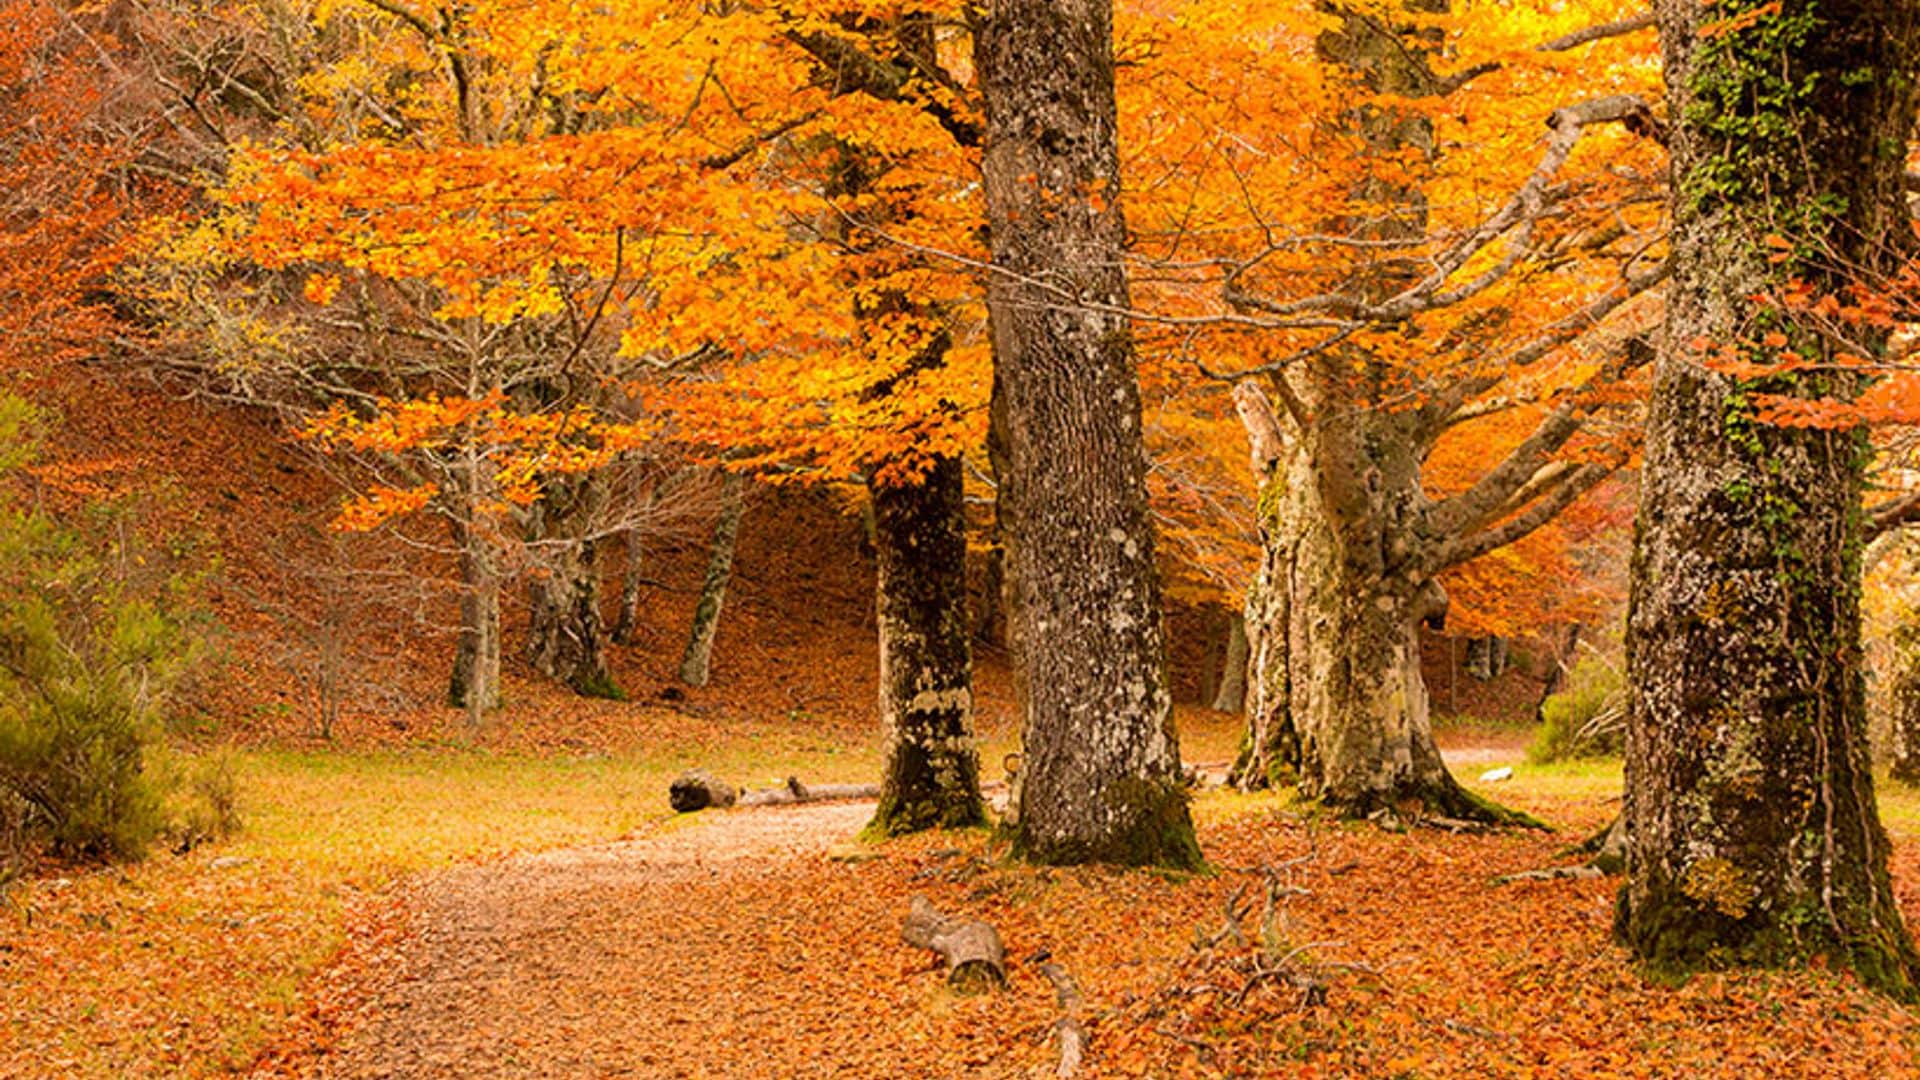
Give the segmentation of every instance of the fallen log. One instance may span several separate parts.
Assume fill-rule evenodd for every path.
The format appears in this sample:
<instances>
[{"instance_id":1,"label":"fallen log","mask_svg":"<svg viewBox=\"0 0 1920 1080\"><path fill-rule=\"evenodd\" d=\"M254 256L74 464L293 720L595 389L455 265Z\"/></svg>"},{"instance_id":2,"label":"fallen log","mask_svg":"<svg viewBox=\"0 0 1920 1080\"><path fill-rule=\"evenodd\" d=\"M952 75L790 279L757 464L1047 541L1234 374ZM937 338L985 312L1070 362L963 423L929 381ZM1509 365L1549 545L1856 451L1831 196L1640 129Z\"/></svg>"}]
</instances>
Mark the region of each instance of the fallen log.
<instances>
[{"instance_id":1,"label":"fallen log","mask_svg":"<svg viewBox=\"0 0 1920 1080\"><path fill-rule=\"evenodd\" d=\"M671 782L669 790L669 803L676 812L693 812L711 807L722 808L734 805L737 795L731 786L704 770L696 770L683 773Z\"/></svg>"},{"instance_id":2,"label":"fallen log","mask_svg":"<svg viewBox=\"0 0 1920 1080\"><path fill-rule=\"evenodd\" d=\"M839 784L807 786L794 777L788 777L782 787L746 792L739 798L738 806L788 805L820 801L879 798L879 785L861 785Z\"/></svg>"},{"instance_id":3,"label":"fallen log","mask_svg":"<svg viewBox=\"0 0 1920 1080\"><path fill-rule=\"evenodd\" d=\"M974 993L991 989L1004 989L1007 985L1003 944L996 930L983 920L944 916L924 896L915 896L902 929L902 938L907 944L934 952L946 961L948 986L961 993Z\"/></svg>"},{"instance_id":4,"label":"fallen log","mask_svg":"<svg viewBox=\"0 0 1920 1080\"><path fill-rule=\"evenodd\" d=\"M808 786L790 776L782 787L752 791L739 791L705 770L695 769L682 774L670 783L669 802L675 811L685 813L710 808L786 805L833 800L878 798L880 791L878 785L828 785Z\"/></svg>"},{"instance_id":5,"label":"fallen log","mask_svg":"<svg viewBox=\"0 0 1920 1080\"><path fill-rule=\"evenodd\" d=\"M1059 1053L1055 1076L1066 1078L1076 1075L1083 1062L1089 1039L1081 1014L1084 1002L1076 982L1065 969L1049 962L1040 965L1039 969L1053 985L1062 1014L1055 1024L1055 1032Z\"/></svg>"}]
</instances>

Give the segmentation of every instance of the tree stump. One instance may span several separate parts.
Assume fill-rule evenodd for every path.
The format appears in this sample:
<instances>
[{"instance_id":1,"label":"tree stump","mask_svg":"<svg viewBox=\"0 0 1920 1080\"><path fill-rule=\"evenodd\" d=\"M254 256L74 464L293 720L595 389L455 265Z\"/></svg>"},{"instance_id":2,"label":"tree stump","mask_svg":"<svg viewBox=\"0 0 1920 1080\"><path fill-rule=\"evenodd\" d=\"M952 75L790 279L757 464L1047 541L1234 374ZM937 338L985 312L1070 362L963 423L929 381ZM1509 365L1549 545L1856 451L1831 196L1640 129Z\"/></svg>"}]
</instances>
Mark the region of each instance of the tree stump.
<instances>
[{"instance_id":1,"label":"tree stump","mask_svg":"<svg viewBox=\"0 0 1920 1080\"><path fill-rule=\"evenodd\" d=\"M671 782L669 793L670 804L676 812L687 813L711 807L723 808L733 806L738 795L731 786L704 770L695 769L682 774Z\"/></svg>"},{"instance_id":2,"label":"tree stump","mask_svg":"<svg viewBox=\"0 0 1920 1080\"><path fill-rule=\"evenodd\" d=\"M1007 986L1003 946L997 931L983 920L944 916L921 895L912 899L910 912L902 928L902 939L911 946L930 950L942 957L948 966L948 985L961 994L1003 989Z\"/></svg>"}]
</instances>

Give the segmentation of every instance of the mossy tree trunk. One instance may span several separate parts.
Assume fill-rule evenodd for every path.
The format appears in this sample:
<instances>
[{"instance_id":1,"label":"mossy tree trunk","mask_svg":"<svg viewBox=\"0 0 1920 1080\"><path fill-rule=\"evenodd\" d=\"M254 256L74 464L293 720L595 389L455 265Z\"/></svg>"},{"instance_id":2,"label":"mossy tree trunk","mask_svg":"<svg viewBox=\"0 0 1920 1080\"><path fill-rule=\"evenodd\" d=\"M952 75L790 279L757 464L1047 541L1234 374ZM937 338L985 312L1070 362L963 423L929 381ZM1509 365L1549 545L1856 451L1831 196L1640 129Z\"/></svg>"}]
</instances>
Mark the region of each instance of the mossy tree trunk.
<instances>
[{"instance_id":1,"label":"mossy tree trunk","mask_svg":"<svg viewBox=\"0 0 1920 1080\"><path fill-rule=\"evenodd\" d=\"M1790 0L1785 4L1657 0L1669 101L1673 171L1672 281L1649 421L1627 641L1631 705L1627 761L1628 880L1617 912L1619 936L1653 970L1682 971L1730 963L1780 964L1820 954L1853 967L1871 984L1911 998L1917 957L1891 893L1868 756L1860 641L1861 472L1871 452L1863 431L1772 427L1756 420L1756 396L1851 398L1861 386L1843 367L1736 378L1715 369L1692 344L1703 338L1764 366L1788 348L1819 364L1844 351L1885 351L1882 334L1851 326L1845 344L1811 319L1753 299L1797 278L1824 292L1879 277L1908 259L1913 235L1902 186L1919 49L1911 0Z\"/></svg>"},{"instance_id":2,"label":"mossy tree trunk","mask_svg":"<svg viewBox=\"0 0 1920 1080\"><path fill-rule=\"evenodd\" d=\"M879 702L885 753L880 801L868 833L888 836L936 827L963 827L985 823L974 740L971 635L968 613L964 465L942 424L959 419L953 403L940 400L931 411L912 418L923 425L915 448L865 460L869 498L862 511L863 551L876 560L876 616L879 642ZM835 237L851 258L855 323L864 360L876 376L863 395L870 402L886 401L907 381L932 376L946 365L952 342L950 315L938 300L902 284L927 262L876 236L876 230L912 219L922 192L890 173L899 159L847 139L837 143L826 194L856 206L864 228L843 227ZM897 100L904 88L930 82L957 87L958 81L941 67L934 18L924 11L844 19L842 26L865 39L855 54L847 41L800 33L795 40L816 57L818 81L837 92ZM959 143L978 145L978 128L930 99L921 106Z\"/></svg>"},{"instance_id":3,"label":"mossy tree trunk","mask_svg":"<svg viewBox=\"0 0 1920 1080\"><path fill-rule=\"evenodd\" d=\"M744 511L744 479L740 474L730 471L723 475L720 514L715 525L709 560L679 671L682 681L695 687L706 686L711 676L712 655L725 596L731 577L738 534Z\"/></svg>"},{"instance_id":4,"label":"mossy tree trunk","mask_svg":"<svg viewBox=\"0 0 1920 1080\"><path fill-rule=\"evenodd\" d=\"M930 828L966 827L986 823L973 730L971 631L968 620L963 468L958 458L941 457L918 482L869 485L875 521L879 647L879 702L884 738L884 768L881 797L871 828L888 836Z\"/></svg>"},{"instance_id":5,"label":"mossy tree trunk","mask_svg":"<svg viewBox=\"0 0 1920 1080\"><path fill-rule=\"evenodd\" d=\"M1017 851L1037 862L1094 861L1191 867L1201 863L1181 779L1166 669L1161 590L1146 491L1140 397L1128 324L1115 110L1111 4L1105 0L995 0L975 25L974 52L988 135L982 164L994 271L988 278L988 304L994 349L999 501L1014 593L1012 634L1021 671L1023 754L1009 826Z\"/></svg>"}]
</instances>

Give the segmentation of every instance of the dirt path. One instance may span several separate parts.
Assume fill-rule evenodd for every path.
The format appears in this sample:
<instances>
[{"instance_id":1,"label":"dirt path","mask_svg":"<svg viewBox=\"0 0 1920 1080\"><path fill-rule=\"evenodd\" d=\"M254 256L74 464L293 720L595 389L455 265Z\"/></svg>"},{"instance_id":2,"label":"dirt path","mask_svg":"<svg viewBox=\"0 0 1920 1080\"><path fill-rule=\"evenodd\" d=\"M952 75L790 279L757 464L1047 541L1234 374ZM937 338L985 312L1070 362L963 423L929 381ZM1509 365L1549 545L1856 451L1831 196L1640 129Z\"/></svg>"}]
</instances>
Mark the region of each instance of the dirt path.
<instances>
[{"instance_id":1,"label":"dirt path","mask_svg":"<svg viewBox=\"0 0 1920 1080\"><path fill-rule=\"evenodd\" d=\"M737 1075L732 1064L755 1055L709 1042L707 1032L726 1030L767 1007L768 994L744 991L778 975L780 941L766 941L768 927L727 927L727 896L737 890L776 888L783 871L817 859L855 834L873 812L872 803L839 803L704 814L703 819L639 841L558 851L450 871L422 881L408 899L409 921L396 965L375 975L339 1046L318 1064L317 1077L645 1077Z\"/></svg>"},{"instance_id":2,"label":"dirt path","mask_svg":"<svg viewBox=\"0 0 1920 1080\"><path fill-rule=\"evenodd\" d=\"M405 919L393 959L356 980L339 1042L305 1072L316 1078L516 1078L877 1076L875 1050L810 1039L799 1014L829 998L864 1032L897 1022L904 1001L879 1000L853 970L894 972L890 985L915 1010L914 987L939 981L916 976L895 931L901 900L861 889L853 867L829 860L829 850L849 840L872 815L872 802L708 812L642 840L544 853L447 871L418 881L404 894ZM1478 759L1467 747L1445 751L1456 770ZM821 926L859 927L854 937L830 941ZM1003 1068L957 1068L949 1075L1007 1075Z\"/></svg>"}]
</instances>

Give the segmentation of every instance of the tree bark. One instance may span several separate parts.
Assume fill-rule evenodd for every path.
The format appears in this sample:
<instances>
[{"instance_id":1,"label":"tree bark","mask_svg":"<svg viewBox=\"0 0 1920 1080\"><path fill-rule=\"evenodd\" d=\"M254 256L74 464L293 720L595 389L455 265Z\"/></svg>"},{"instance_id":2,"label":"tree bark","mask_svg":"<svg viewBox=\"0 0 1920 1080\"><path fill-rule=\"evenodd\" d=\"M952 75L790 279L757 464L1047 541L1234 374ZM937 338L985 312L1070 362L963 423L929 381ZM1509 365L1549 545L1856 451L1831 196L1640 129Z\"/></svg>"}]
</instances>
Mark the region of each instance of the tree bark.
<instances>
[{"instance_id":1,"label":"tree bark","mask_svg":"<svg viewBox=\"0 0 1920 1080\"><path fill-rule=\"evenodd\" d=\"M726 590L730 581L738 533L744 510L744 480L738 473L728 472L723 478L721 511L715 527L710 557L679 672L682 681L696 687L707 685L711 671L711 657Z\"/></svg>"},{"instance_id":2,"label":"tree bark","mask_svg":"<svg viewBox=\"0 0 1920 1080\"><path fill-rule=\"evenodd\" d=\"M1916 7L1908 0L1791 0L1784 5L1657 0L1669 101L1674 182L1672 280L1648 428L1630 607L1627 781L1628 880L1617 911L1618 935L1650 969L1673 972L1731 963L1782 964L1821 954L1854 967L1869 984L1913 997L1917 957L1891 893L1868 756L1860 646L1861 483L1869 448L1863 431L1790 428L1760 423L1753 398L1761 394L1848 399L1860 381L1841 367L1738 378L1714 369L1692 343L1699 339L1736 349L1748 363L1772 363L1780 351L1763 340L1776 332L1799 354L1821 365L1843 350L1885 354L1884 334L1857 326L1844 346L1813 320L1754 299L1796 279L1824 292L1883 275L1908 259L1913 234L1902 191L1906 141L1914 121Z\"/></svg>"},{"instance_id":3,"label":"tree bark","mask_svg":"<svg viewBox=\"0 0 1920 1080\"><path fill-rule=\"evenodd\" d=\"M1247 736L1231 780L1249 791L1294 779L1303 794L1348 815L1426 816L1499 823L1530 822L1466 792L1446 770L1432 735L1428 698L1419 662L1419 626L1443 624L1447 602L1420 540L1418 522L1428 503L1419 486L1418 439L1400 427L1411 421L1403 414L1323 409L1324 419L1303 432L1277 416L1258 389L1244 383L1234 392L1261 477L1259 506L1263 559L1249 606L1254 655Z\"/></svg>"},{"instance_id":4,"label":"tree bark","mask_svg":"<svg viewBox=\"0 0 1920 1080\"><path fill-rule=\"evenodd\" d=\"M1247 677L1250 649L1244 612L1230 613L1228 635L1218 688L1210 706L1217 711L1239 713L1244 709L1246 701Z\"/></svg>"},{"instance_id":5,"label":"tree bark","mask_svg":"<svg viewBox=\"0 0 1920 1080\"><path fill-rule=\"evenodd\" d=\"M597 542L578 535L594 517L603 497L602 479L590 477L549 481L543 499L529 511L526 531L540 559L528 585L529 618L527 658L535 670L583 696L623 700L626 696L614 680L606 664L604 629L599 607L600 578Z\"/></svg>"},{"instance_id":6,"label":"tree bark","mask_svg":"<svg viewBox=\"0 0 1920 1080\"><path fill-rule=\"evenodd\" d=\"M645 578L645 535L638 525L625 529L622 537L624 553L621 590L615 619L610 636L615 644L628 645L635 643L639 628L639 601ZM631 491L629 497L640 503L642 507L650 506L657 497L657 487L648 487L644 492Z\"/></svg>"},{"instance_id":7,"label":"tree bark","mask_svg":"<svg viewBox=\"0 0 1920 1080\"><path fill-rule=\"evenodd\" d=\"M972 662L967 597L963 470L959 458L937 458L923 479L905 484L869 484L876 538L879 651L879 696L885 759L881 799L869 829L884 835L985 824L985 808L979 792L979 760L973 736Z\"/></svg>"},{"instance_id":8,"label":"tree bark","mask_svg":"<svg viewBox=\"0 0 1920 1080\"><path fill-rule=\"evenodd\" d=\"M1128 322L1113 77L1111 5L1107 0L995 0L975 28L975 64L986 114L987 142L982 163L993 263L987 295L995 359L995 432L1007 466L997 476L1014 590L1015 639L1023 693L1023 764L1017 776L1010 828L1016 851L1038 862L1109 862L1193 867L1201 863L1182 784L1167 681L1160 584L1147 499L1140 399Z\"/></svg>"},{"instance_id":9,"label":"tree bark","mask_svg":"<svg viewBox=\"0 0 1920 1080\"><path fill-rule=\"evenodd\" d=\"M470 725L477 726L485 713L499 706L500 652L500 584L494 556L480 530L467 520L456 518L451 526L456 546L460 587L460 620L455 654L447 698L449 706L466 710Z\"/></svg>"},{"instance_id":10,"label":"tree bark","mask_svg":"<svg viewBox=\"0 0 1920 1080\"><path fill-rule=\"evenodd\" d=\"M1890 720L1888 736L1888 765L1892 779L1909 784L1920 784L1920 643L1910 631L1896 635L1896 669L1885 697Z\"/></svg>"}]
</instances>

